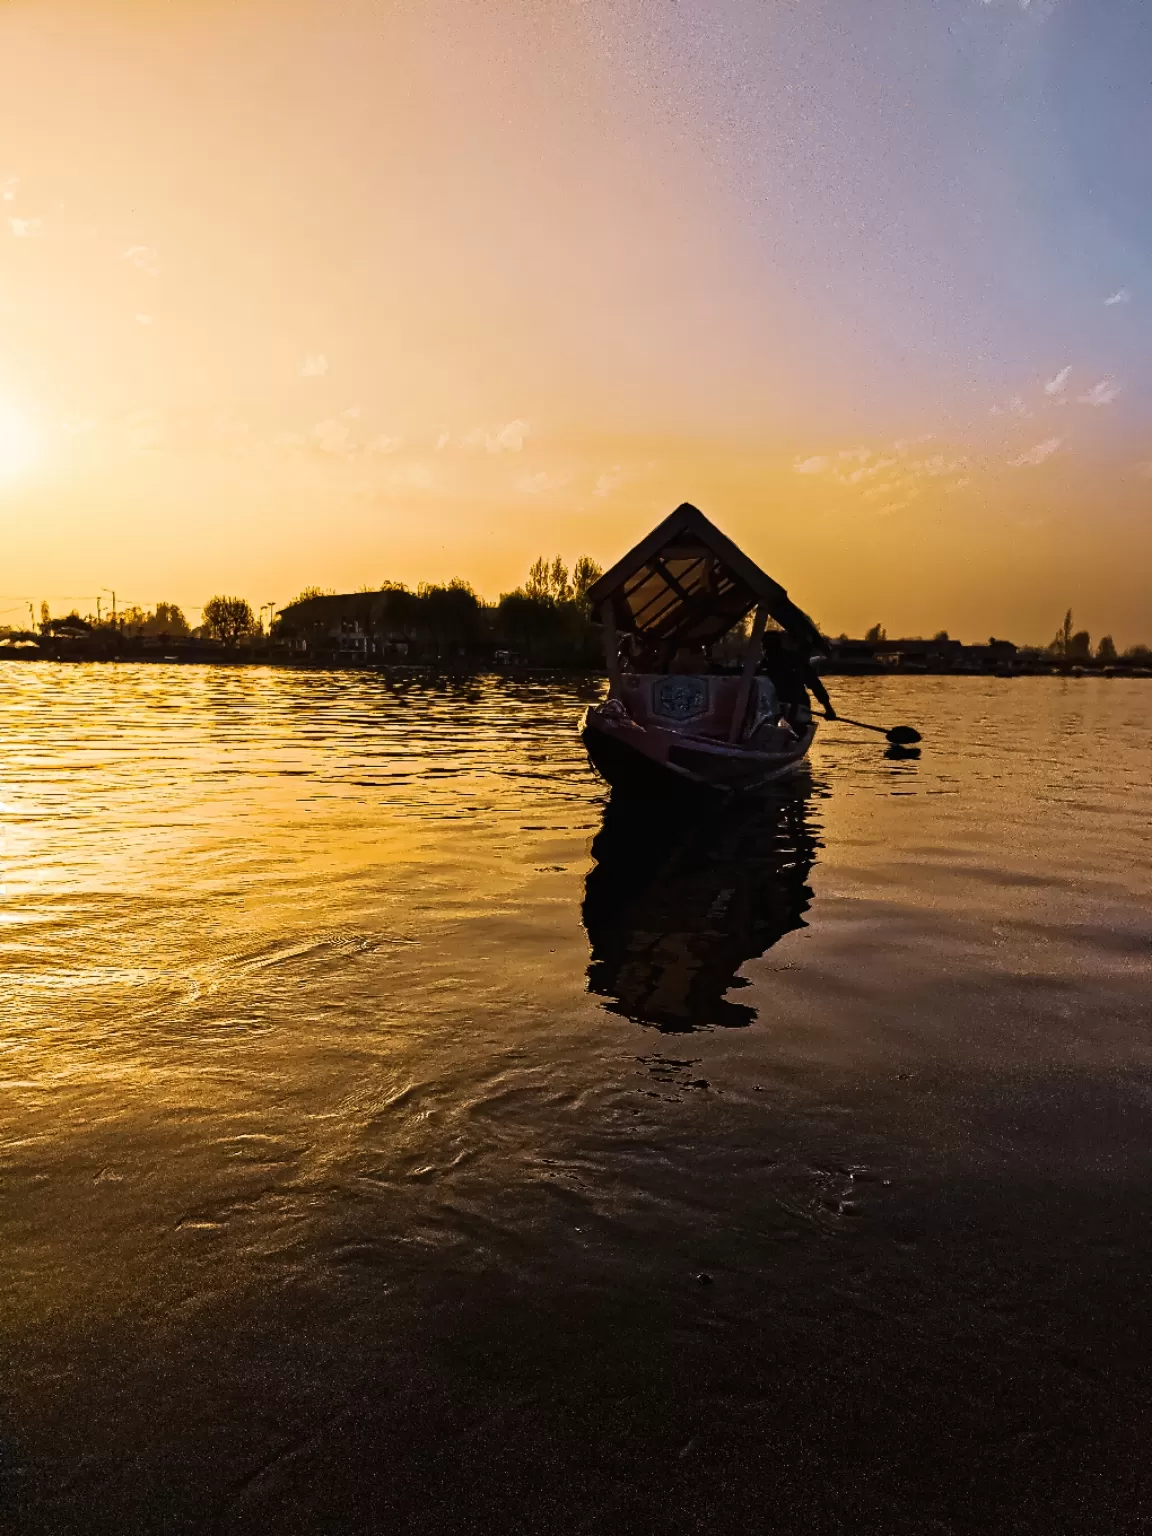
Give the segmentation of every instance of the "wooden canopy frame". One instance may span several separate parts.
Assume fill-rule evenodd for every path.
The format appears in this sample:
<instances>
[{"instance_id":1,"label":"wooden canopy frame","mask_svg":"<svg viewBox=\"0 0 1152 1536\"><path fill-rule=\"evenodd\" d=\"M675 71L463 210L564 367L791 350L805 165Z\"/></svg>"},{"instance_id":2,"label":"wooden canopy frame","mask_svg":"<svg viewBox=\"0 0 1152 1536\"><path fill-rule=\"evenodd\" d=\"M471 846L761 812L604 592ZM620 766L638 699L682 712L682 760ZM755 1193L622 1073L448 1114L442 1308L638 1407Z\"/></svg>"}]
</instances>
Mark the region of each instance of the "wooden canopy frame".
<instances>
[{"instance_id":1,"label":"wooden canopy frame","mask_svg":"<svg viewBox=\"0 0 1152 1536\"><path fill-rule=\"evenodd\" d=\"M760 631L769 616L806 648L823 644L816 626L788 597L786 590L759 568L696 507L684 502L592 586L587 597L608 632L634 634L649 640L672 645L711 645L756 610L763 610Z\"/></svg>"}]
</instances>

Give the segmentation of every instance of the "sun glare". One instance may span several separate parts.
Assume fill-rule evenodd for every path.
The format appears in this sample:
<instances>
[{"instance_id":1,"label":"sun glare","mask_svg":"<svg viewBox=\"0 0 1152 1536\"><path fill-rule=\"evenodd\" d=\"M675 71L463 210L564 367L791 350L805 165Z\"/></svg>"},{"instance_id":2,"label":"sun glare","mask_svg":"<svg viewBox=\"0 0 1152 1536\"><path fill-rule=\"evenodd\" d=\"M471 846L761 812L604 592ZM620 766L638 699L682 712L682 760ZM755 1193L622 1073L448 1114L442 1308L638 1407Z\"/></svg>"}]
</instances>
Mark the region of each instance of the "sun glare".
<instances>
[{"instance_id":1,"label":"sun glare","mask_svg":"<svg viewBox=\"0 0 1152 1536\"><path fill-rule=\"evenodd\" d=\"M30 417L4 401L0 401L0 485L8 484L23 477L35 467L41 455L41 437L37 427Z\"/></svg>"}]
</instances>

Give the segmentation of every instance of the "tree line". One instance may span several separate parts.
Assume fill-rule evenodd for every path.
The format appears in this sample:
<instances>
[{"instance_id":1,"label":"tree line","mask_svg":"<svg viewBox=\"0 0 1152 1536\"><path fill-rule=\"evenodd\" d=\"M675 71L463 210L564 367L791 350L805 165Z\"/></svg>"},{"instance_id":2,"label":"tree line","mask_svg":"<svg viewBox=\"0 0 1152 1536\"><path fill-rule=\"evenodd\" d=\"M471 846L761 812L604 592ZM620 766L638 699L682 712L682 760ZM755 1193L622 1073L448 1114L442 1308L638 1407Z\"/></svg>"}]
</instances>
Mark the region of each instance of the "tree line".
<instances>
[{"instance_id":1,"label":"tree line","mask_svg":"<svg viewBox=\"0 0 1152 1536\"><path fill-rule=\"evenodd\" d=\"M599 665L602 644L589 609L588 592L602 573L596 561L582 554L570 571L561 556L536 558L522 584L487 604L464 579L410 588L394 581L342 595L317 587L307 587L276 615L267 631L246 598L223 594L214 595L203 607L199 626L191 626L179 605L164 600L148 610L132 604L110 615L81 617L77 612L53 619L46 602L40 605L39 636L80 642L84 636L169 641L207 640L230 650L269 642L302 640L316 650L344 618L359 623L372 639L400 646L415 657L441 660L504 649L534 663ZM1120 653L1110 633L1093 645L1090 631L1076 627L1071 608L1049 644L1021 649L1072 664L1152 664L1152 647L1137 644ZM863 636L868 643L882 644L889 638L885 627L877 622ZM9 636L36 639L35 631L7 630ZM942 644L953 644L946 629L932 637Z\"/></svg>"},{"instance_id":2,"label":"tree line","mask_svg":"<svg viewBox=\"0 0 1152 1536\"><path fill-rule=\"evenodd\" d=\"M422 584L413 590L401 583L390 582L352 594L340 595L317 588L306 588L278 614L272 629L273 639L296 640L321 650L341 621L353 623L384 648L439 661L504 650L530 662L552 664L596 664L600 654L599 631L592 625L587 594L602 570L588 555L579 557L570 572L562 557L540 557L533 563L522 585L501 595L496 603L485 603L466 580L457 579L444 584Z\"/></svg>"}]
</instances>

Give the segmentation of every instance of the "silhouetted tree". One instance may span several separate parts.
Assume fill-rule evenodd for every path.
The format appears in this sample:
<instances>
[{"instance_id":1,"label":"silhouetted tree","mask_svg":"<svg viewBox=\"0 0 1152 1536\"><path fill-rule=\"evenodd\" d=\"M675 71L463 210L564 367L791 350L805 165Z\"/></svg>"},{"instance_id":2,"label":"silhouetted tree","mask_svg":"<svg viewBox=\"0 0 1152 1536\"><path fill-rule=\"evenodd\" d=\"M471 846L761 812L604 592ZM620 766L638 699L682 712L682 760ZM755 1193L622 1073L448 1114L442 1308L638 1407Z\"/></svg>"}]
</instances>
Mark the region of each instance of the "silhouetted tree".
<instances>
[{"instance_id":1,"label":"silhouetted tree","mask_svg":"<svg viewBox=\"0 0 1152 1536\"><path fill-rule=\"evenodd\" d=\"M239 639L254 632L257 626L255 616L249 603L244 598L225 596L213 596L203 609L203 623L210 637L218 640L230 647L235 646Z\"/></svg>"},{"instance_id":2,"label":"silhouetted tree","mask_svg":"<svg viewBox=\"0 0 1152 1536\"><path fill-rule=\"evenodd\" d=\"M1108 665L1114 664L1118 659L1116 647L1112 635L1104 635L1099 642L1096 651L1096 658L1101 664Z\"/></svg>"},{"instance_id":3,"label":"silhouetted tree","mask_svg":"<svg viewBox=\"0 0 1152 1536\"><path fill-rule=\"evenodd\" d=\"M545 558L539 557L530 568L523 590L524 594L534 600L545 602L551 597L551 567Z\"/></svg>"},{"instance_id":4,"label":"silhouetted tree","mask_svg":"<svg viewBox=\"0 0 1152 1536\"><path fill-rule=\"evenodd\" d=\"M1070 658L1079 661L1087 661L1091 659L1091 635L1086 629L1074 633L1068 643L1068 648L1065 654Z\"/></svg>"},{"instance_id":5,"label":"silhouetted tree","mask_svg":"<svg viewBox=\"0 0 1152 1536\"><path fill-rule=\"evenodd\" d=\"M435 647L437 658L470 648L479 637L481 626L481 606L475 591L464 581L457 579L444 586L422 586L416 595L422 610L421 617Z\"/></svg>"},{"instance_id":6,"label":"silhouetted tree","mask_svg":"<svg viewBox=\"0 0 1152 1536\"><path fill-rule=\"evenodd\" d=\"M578 595L570 579L568 570L561 556L557 555L550 561L543 557L538 558L531 567L523 590L530 597L558 604L571 603ZM595 565L585 557L580 558L586 562L582 576L587 579L588 569ZM584 592L597 577L593 576L584 587Z\"/></svg>"},{"instance_id":7,"label":"silhouetted tree","mask_svg":"<svg viewBox=\"0 0 1152 1536\"><path fill-rule=\"evenodd\" d=\"M581 555L577 559L573 568L572 579L574 600L584 614L589 612L588 591L603 574L601 567L596 561L585 555Z\"/></svg>"},{"instance_id":8,"label":"silhouetted tree","mask_svg":"<svg viewBox=\"0 0 1152 1536\"><path fill-rule=\"evenodd\" d=\"M557 615L555 607L546 596L535 594L526 588L502 595L497 606L497 623L500 631L518 647L530 661L536 648L556 627Z\"/></svg>"},{"instance_id":9,"label":"silhouetted tree","mask_svg":"<svg viewBox=\"0 0 1152 1536\"><path fill-rule=\"evenodd\" d=\"M935 634L933 637L934 641L942 643L950 641L950 636L947 630L943 629Z\"/></svg>"},{"instance_id":10,"label":"silhouetted tree","mask_svg":"<svg viewBox=\"0 0 1152 1536\"><path fill-rule=\"evenodd\" d=\"M119 611L118 618L118 625L122 633L133 635L141 633L149 616L137 605L130 605Z\"/></svg>"},{"instance_id":11,"label":"silhouetted tree","mask_svg":"<svg viewBox=\"0 0 1152 1536\"><path fill-rule=\"evenodd\" d=\"M1070 657L1073 634L1073 615L1070 608L1066 613L1062 624L1049 647L1050 651L1062 657Z\"/></svg>"},{"instance_id":12,"label":"silhouetted tree","mask_svg":"<svg viewBox=\"0 0 1152 1536\"><path fill-rule=\"evenodd\" d=\"M146 622L145 631L151 634L184 635L189 634L189 626L182 610L177 604L166 602L158 602L155 609Z\"/></svg>"},{"instance_id":13,"label":"silhouetted tree","mask_svg":"<svg viewBox=\"0 0 1152 1536\"><path fill-rule=\"evenodd\" d=\"M869 628L864 637L866 641L875 643L884 642L887 638L886 630L881 624L875 624Z\"/></svg>"}]
</instances>

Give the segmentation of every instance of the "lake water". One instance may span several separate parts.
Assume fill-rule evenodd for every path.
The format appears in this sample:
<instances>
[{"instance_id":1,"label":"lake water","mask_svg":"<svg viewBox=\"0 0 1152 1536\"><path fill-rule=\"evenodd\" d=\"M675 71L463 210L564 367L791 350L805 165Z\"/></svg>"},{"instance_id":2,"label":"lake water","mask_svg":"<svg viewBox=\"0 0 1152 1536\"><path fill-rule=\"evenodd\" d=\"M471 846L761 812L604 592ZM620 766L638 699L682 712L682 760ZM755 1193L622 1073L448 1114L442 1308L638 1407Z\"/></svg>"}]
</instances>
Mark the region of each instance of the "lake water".
<instances>
[{"instance_id":1,"label":"lake water","mask_svg":"<svg viewBox=\"0 0 1152 1536\"><path fill-rule=\"evenodd\" d=\"M823 727L807 778L756 807L705 824L608 808L575 731L598 682L397 682L353 673L8 663L0 668L0 821L4 842L0 976L0 1526L81 1533L644 1532L1130 1532L1152 1528L1152 847L1152 684L1140 679L832 679L843 712L924 730L920 761L887 761L879 737Z\"/></svg>"}]
</instances>

